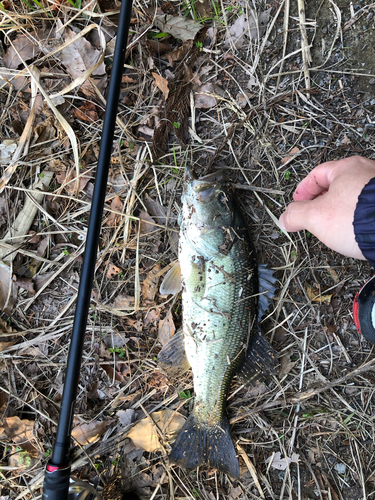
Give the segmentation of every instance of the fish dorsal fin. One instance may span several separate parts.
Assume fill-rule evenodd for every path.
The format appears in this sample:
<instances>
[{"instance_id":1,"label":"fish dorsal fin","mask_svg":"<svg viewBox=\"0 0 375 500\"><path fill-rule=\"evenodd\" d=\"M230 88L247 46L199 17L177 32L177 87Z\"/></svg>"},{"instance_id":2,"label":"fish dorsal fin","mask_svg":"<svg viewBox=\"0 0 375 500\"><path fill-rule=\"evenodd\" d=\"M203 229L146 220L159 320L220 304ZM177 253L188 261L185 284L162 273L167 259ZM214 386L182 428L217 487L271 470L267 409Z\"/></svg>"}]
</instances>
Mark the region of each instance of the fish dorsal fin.
<instances>
[{"instance_id":1,"label":"fish dorsal fin","mask_svg":"<svg viewBox=\"0 0 375 500\"><path fill-rule=\"evenodd\" d=\"M162 370L166 373L168 377L172 379L180 376L188 370L190 366L186 356L184 342L184 336L181 328L179 329L163 347L159 353L157 358L158 364Z\"/></svg>"},{"instance_id":2,"label":"fish dorsal fin","mask_svg":"<svg viewBox=\"0 0 375 500\"><path fill-rule=\"evenodd\" d=\"M276 282L278 281L275 277L272 270L268 267L267 263L258 265L259 287L258 310L258 322L259 322L269 307L277 289Z\"/></svg>"},{"instance_id":3,"label":"fish dorsal fin","mask_svg":"<svg viewBox=\"0 0 375 500\"><path fill-rule=\"evenodd\" d=\"M163 282L161 284L159 291L161 295L175 294L181 291L182 287L181 276L181 269L180 264L178 261L167 273L164 278Z\"/></svg>"},{"instance_id":4,"label":"fish dorsal fin","mask_svg":"<svg viewBox=\"0 0 375 500\"><path fill-rule=\"evenodd\" d=\"M250 341L248 349L248 354L239 370L238 369L237 375L242 384L249 384L258 379L265 381L271 377L274 373L274 371L278 364L276 353L271 345L259 329Z\"/></svg>"}]
</instances>

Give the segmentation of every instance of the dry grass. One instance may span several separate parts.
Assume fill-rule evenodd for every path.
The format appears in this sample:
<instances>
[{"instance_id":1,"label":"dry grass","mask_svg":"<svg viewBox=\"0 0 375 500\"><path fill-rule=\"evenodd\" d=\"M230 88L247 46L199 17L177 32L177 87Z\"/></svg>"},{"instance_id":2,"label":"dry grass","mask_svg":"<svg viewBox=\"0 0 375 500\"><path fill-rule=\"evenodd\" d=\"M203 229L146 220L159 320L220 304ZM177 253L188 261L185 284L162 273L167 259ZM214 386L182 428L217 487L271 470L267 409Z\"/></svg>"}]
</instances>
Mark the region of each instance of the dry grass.
<instances>
[{"instance_id":1,"label":"dry grass","mask_svg":"<svg viewBox=\"0 0 375 500\"><path fill-rule=\"evenodd\" d=\"M355 12L341 2L311 2L305 16L293 1L253 1L246 7L220 0L207 23L216 33L209 32L212 44L205 44L190 74L197 73L202 83L212 83L216 105L200 110L195 105L196 79L187 97L189 113L197 118L186 125L187 145L179 143L171 129L165 154L156 164L151 162L152 143L147 137L166 116L163 94L154 83L153 71L166 78L173 70L164 55L149 43L155 5L139 0L134 3L130 45L126 64L89 318L76 409L77 423L108 422L99 439L83 446L75 444L73 466L75 474L103 488L103 498L121 498L120 491L132 486L149 499L299 499L372 499L375 493L373 400L374 368L373 348L355 330L350 307L355 293L370 273L369 265L334 254L308 233L285 235L278 230L277 220L299 180L320 162L357 154L374 157L374 107L363 90L375 73L367 58L365 71L360 60L340 59L349 55L339 44L351 43L354 30L360 34L375 12L371 4ZM0 67L1 144L15 144L9 158L1 157L0 248L7 280L16 275L16 285L9 286L0 325L0 407L3 423L17 416L19 428L32 421L22 443L1 432L1 496L12 499L39 497L45 465L53 443L78 284L105 104L106 78L87 70L82 78L69 74L60 50L85 37L97 49L97 69L104 60L110 73L118 5L92 0L75 9L67 2L41 0L42 9L30 0L32 8L25 2L5 2L0 24L5 50L15 46L23 63L15 68ZM167 407L186 415L191 407L192 378L189 372L177 382L168 381L155 363L163 335L168 336L181 322L180 297L161 297L157 291L162 276L176 259L182 173L187 162L203 173L213 165L227 165L242 209L247 218L260 261L272 264L281 284L272 310L261 326L280 356L280 371L269 386L244 387L234 383L227 405L241 466L241 479L235 482L211 469L187 471L168 465L169 442L158 430L165 452L149 453L133 448L126 435L135 422ZM224 45L228 30L243 10L255 16L272 8L264 30L239 48ZM285 470L274 469L271 459L279 452L283 458L298 454L299 463L286 463ZM38 49L32 58L17 45L18 36L26 34ZM56 35L57 21L74 32L70 43ZM17 221L23 207L32 205L34 214L19 229ZM187 15L186 3L173 2L176 14ZM126 409L133 418L122 425L119 412ZM50 183L39 184L53 172ZM313 300L331 294L326 302Z\"/></svg>"}]
</instances>

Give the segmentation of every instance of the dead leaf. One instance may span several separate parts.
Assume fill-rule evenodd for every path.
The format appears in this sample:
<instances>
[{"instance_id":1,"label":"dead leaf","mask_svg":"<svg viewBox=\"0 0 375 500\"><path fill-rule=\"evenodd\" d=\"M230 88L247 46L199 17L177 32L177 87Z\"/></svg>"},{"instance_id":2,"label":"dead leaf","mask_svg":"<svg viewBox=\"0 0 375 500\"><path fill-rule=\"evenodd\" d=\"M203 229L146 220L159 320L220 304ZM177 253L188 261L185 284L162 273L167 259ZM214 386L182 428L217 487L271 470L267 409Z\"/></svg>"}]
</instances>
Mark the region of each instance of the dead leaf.
<instances>
[{"instance_id":1,"label":"dead leaf","mask_svg":"<svg viewBox=\"0 0 375 500\"><path fill-rule=\"evenodd\" d=\"M296 360L295 362L290 360L290 354L286 354L280 358L279 362L280 362L279 376L280 380L282 378L286 375L292 370L296 363Z\"/></svg>"},{"instance_id":2,"label":"dead leaf","mask_svg":"<svg viewBox=\"0 0 375 500\"><path fill-rule=\"evenodd\" d=\"M146 417L133 427L127 435L133 442L135 446L149 452L163 451L163 447L161 446L158 432L155 429L155 425L157 425L162 434L169 442L174 439L183 426L186 419L180 414L168 409L166 409L161 411L152 413L150 417Z\"/></svg>"},{"instance_id":3,"label":"dead leaf","mask_svg":"<svg viewBox=\"0 0 375 500\"><path fill-rule=\"evenodd\" d=\"M110 306L111 308L121 310L128 310L134 308L135 301L134 297L126 295L127 294L122 294L118 296L117 296Z\"/></svg>"},{"instance_id":4,"label":"dead leaf","mask_svg":"<svg viewBox=\"0 0 375 500\"><path fill-rule=\"evenodd\" d=\"M143 321L144 326L148 326L150 323L154 323L159 322L160 318L160 309L150 309L146 314Z\"/></svg>"},{"instance_id":5,"label":"dead leaf","mask_svg":"<svg viewBox=\"0 0 375 500\"><path fill-rule=\"evenodd\" d=\"M100 51L93 47L90 42L83 37L82 37L77 40L64 47L58 54L63 64L73 79L80 77L84 72L97 63L101 55ZM102 77L94 79L96 86L101 90L105 88L107 79L104 61L99 67L92 72L92 77L98 76ZM94 89L88 80L87 80L81 85L80 90L87 95L95 95ZM76 35L70 28L66 27L62 35L66 43L73 39ZM57 31L62 26L61 22L56 24ZM61 38L61 32L58 32L57 36Z\"/></svg>"},{"instance_id":6,"label":"dead leaf","mask_svg":"<svg viewBox=\"0 0 375 500\"><path fill-rule=\"evenodd\" d=\"M209 17L213 10L212 2L209 0L197 0L195 6L197 13L203 18Z\"/></svg>"},{"instance_id":7,"label":"dead leaf","mask_svg":"<svg viewBox=\"0 0 375 500\"><path fill-rule=\"evenodd\" d=\"M148 138L152 138L154 135L154 129L151 128L145 125L143 125L138 127L138 132L140 140L141 139L148 140L148 139L144 137L144 136L148 136ZM143 134L143 135L142 137L142 135L139 134Z\"/></svg>"},{"instance_id":8,"label":"dead leaf","mask_svg":"<svg viewBox=\"0 0 375 500\"><path fill-rule=\"evenodd\" d=\"M8 417L3 419L2 424L2 428L0 428L0 435L3 434L14 444L20 447L24 450L28 452L31 456L36 457L39 455L39 451L36 445L36 440L33 433L34 425L35 422L30 420L24 419L20 419L17 415L12 417Z\"/></svg>"},{"instance_id":9,"label":"dead leaf","mask_svg":"<svg viewBox=\"0 0 375 500\"><path fill-rule=\"evenodd\" d=\"M117 195L116 195L111 202L110 209L117 212L122 212L123 208L123 204L119 196ZM113 227L119 224L121 220L121 216L113 212L110 212L109 219L108 217L107 224L108 226Z\"/></svg>"},{"instance_id":10,"label":"dead leaf","mask_svg":"<svg viewBox=\"0 0 375 500\"><path fill-rule=\"evenodd\" d=\"M143 235L155 231L156 228L154 219L146 212L142 209L139 214L140 224L140 234Z\"/></svg>"},{"instance_id":11,"label":"dead leaf","mask_svg":"<svg viewBox=\"0 0 375 500\"><path fill-rule=\"evenodd\" d=\"M317 302L321 304L325 302L330 303L331 300L333 296L333 294L322 294L319 290L318 288L313 287L307 283L305 284L306 288L306 294L309 300L313 302Z\"/></svg>"},{"instance_id":12,"label":"dead leaf","mask_svg":"<svg viewBox=\"0 0 375 500\"><path fill-rule=\"evenodd\" d=\"M110 263L107 268L107 272L106 275L107 279L111 280L112 279L116 276L120 274L122 271L122 269L111 263Z\"/></svg>"},{"instance_id":13,"label":"dead leaf","mask_svg":"<svg viewBox=\"0 0 375 500\"><path fill-rule=\"evenodd\" d=\"M174 50L166 54L166 56L171 66L173 66L172 62L178 61L184 58L189 50L192 48L193 44L193 40L189 40L185 42L181 46Z\"/></svg>"},{"instance_id":14,"label":"dead leaf","mask_svg":"<svg viewBox=\"0 0 375 500\"><path fill-rule=\"evenodd\" d=\"M16 149L17 149L17 141L14 139L4 139L3 143L1 144L0 145L0 163L4 165L10 162Z\"/></svg>"},{"instance_id":15,"label":"dead leaf","mask_svg":"<svg viewBox=\"0 0 375 500\"><path fill-rule=\"evenodd\" d=\"M281 452L277 452L272 456L268 458L265 462L267 465L272 459L271 467L278 470L286 470L287 467L290 463L294 463L298 464L299 462L299 454L293 453L291 459L290 457L286 457L282 459L281 458Z\"/></svg>"},{"instance_id":16,"label":"dead leaf","mask_svg":"<svg viewBox=\"0 0 375 500\"><path fill-rule=\"evenodd\" d=\"M195 100L195 107L199 109L208 109L214 107L217 103L214 87L212 83L208 83L203 85L196 90L194 98Z\"/></svg>"},{"instance_id":17,"label":"dead leaf","mask_svg":"<svg viewBox=\"0 0 375 500\"><path fill-rule=\"evenodd\" d=\"M126 410L118 410L116 414L117 417L119 421L121 427L125 428L135 421L137 414L136 414L134 409L128 409Z\"/></svg>"},{"instance_id":18,"label":"dead leaf","mask_svg":"<svg viewBox=\"0 0 375 500\"><path fill-rule=\"evenodd\" d=\"M257 39L261 37L265 30L265 27L269 20L271 9L268 9L260 14L257 20L251 15L248 18L245 13L238 17L231 27L229 29L226 36L224 47L228 48L232 45L238 48L242 46L245 40L245 35L251 39Z\"/></svg>"},{"instance_id":19,"label":"dead leaf","mask_svg":"<svg viewBox=\"0 0 375 500\"><path fill-rule=\"evenodd\" d=\"M121 82L124 83L136 83L136 80L126 75L125 74L122 78Z\"/></svg>"},{"instance_id":20,"label":"dead leaf","mask_svg":"<svg viewBox=\"0 0 375 500\"><path fill-rule=\"evenodd\" d=\"M341 144L347 145L351 144L351 141L345 133L344 136L342 140L341 139Z\"/></svg>"},{"instance_id":21,"label":"dead leaf","mask_svg":"<svg viewBox=\"0 0 375 500\"><path fill-rule=\"evenodd\" d=\"M291 161L300 151L298 147L293 147L285 157L281 160L281 164L284 165L285 165Z\"/></svg>"},{"instance_id":22,"label":"dead leaf","mask_svg":"<svg viewBox=\"0 0 375 500\"><path fill-rule=\"evenodd\" d=\"M91 422L87 424L82 424L77 426L72 429L72 436L79 444L84 445L91 443L96 442L102 434L106 431L108 427L114 420L112 419L107 419L100 422Z\"/></svg>"},{"instance_id":23,"label":"dead leaf","mask_svg":"<svg viewBox=\"0 0 375 500\"><path fill-rule=\"evenodd\" d=\"M82 121L85 121L91 123L98 121L99 119L98 113L97 113L95 104L94 103L90 101L86 101L81 107L77 108L73 108L71 112L73 116Z\"/></svg>"},{"instance_id":24,"label":"dead leaf","mask_svg":"<svg viewBox=\"0 0 375 500\"><path fill-rule=\"evenodd\" d=\"M22 63L22 59L26 62L40 54L41 50L39 46L36 43L38 35L34 31L30 34L20 34L12 41L12 45L8 48L4 56L3 61L6 68L17 69Z\"/></svg>"},{"instance_id":25,"label":"dead leaf","mask_svg":"<svg viewBox=\"0 0 375 500\"><path fill-rule=\"evenodd\" d=\"M125 378L119 370L116 370L113 364L103 363L99 365L105 372L111 380L112 381L114 380L118 382L125 382Z\"/></svg>"},{"instance_id":26,"label":"dead leaf","mask_svg":"<svg viewBox=\"0 0 375 500\"><path fill-rule=\"evenodd\" d=\"M34 286L34 284L31 278L19 277L20 278L15 277L13 280L16 285L25 290L34 294L36 293Z\"/></svg>"},{"instance_id":27,"label":"dead leaf","mask_svg":"<svg viewBox=\"0 0 375 500\"><path fill-rule=\"evenodd\" d=\"M56 175L56 179L59 184L61 184L64 189L69 196L75 195L76 191L76 174L75 170L71 169L67 172L67 170ZM79 178L79 191L84 191L84 190L90 179L90 178L82 174Z\"/></svg>"},{"instance_id":28,"label":"dead leaf","mask_svg":"<svg viewBox=\"0 0 375 500\"><path fill-rule=\"evenodd\" d=\"M157 290L160 275L159 274L161 270L161 266L159 263L151 269L144 280L142 284L142 296L145 301L152 302L154 301Z\"/></svg>"},{"instance_id":29,"label":"dead leaf","mask_svg":"<svg viewBox=\"0 0 375 500\"><path fill-rule=\"evenodd\" d=\"M163 347L166 343L167 343L174 334L176 329L175 326L171 312L169 312L169 313L164 319L159 321L159 327L158 338Z\"/></svg>"},{"instance_id":30,"label":"dead leaf","mask_svg":"<svg viewBox=\"0 0 375 500\"><path fill-rule=\"evenodd\" d=\"M156 15L154 21L154 25L162 31L171 34L175 39L180 39L184 42L188 40L193 40L198 32L202 29L203 25L199 23L185 17L176 16L168 15Z\"/></svg>"},{"instance_id":31,"label":"dead leaf","mask_svg":"<svg viewBox=\"0 0 375 500\"><path fill-rule=\"evenodd\" d=\"M157 87L163 92L165 98L165 102L168 99L169 93L168 81L163 77L157 73L156 72L152 72L152 76L154 77Z\"/></svg>"}]
</instances>

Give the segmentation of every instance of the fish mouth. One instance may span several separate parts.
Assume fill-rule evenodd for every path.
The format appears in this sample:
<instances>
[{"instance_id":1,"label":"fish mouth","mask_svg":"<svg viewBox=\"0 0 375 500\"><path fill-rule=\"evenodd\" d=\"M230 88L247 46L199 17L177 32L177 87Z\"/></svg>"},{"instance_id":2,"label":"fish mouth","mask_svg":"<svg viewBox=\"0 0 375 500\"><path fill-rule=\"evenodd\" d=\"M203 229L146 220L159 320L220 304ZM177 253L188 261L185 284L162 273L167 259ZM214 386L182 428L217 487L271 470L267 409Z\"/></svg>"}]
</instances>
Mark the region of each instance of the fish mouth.
<instances>
[{"instance_id":1,"label":"fish mouth","mask_svg":"<svg viewBox=\"0 0 375 500\"><path fill-rule=\"evenodd\" d=\"M185 183L190 184L194 194L200 203L209 203L215 196L218 184L222 183L226 176L226 171L222 169L212 172L202 177L198 178L190 166L187 166L185 173Z\"/></svg>"}]
</instances>

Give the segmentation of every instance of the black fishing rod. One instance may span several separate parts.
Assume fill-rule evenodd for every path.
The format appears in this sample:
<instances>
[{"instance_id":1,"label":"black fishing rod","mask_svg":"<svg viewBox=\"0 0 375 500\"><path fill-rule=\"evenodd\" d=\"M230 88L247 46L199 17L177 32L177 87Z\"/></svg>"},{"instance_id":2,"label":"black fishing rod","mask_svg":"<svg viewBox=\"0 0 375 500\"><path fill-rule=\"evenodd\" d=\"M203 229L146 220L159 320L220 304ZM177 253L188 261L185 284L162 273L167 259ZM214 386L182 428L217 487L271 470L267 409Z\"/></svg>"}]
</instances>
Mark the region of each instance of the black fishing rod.
<instances>
[{"instance_id":1,"label":"black fishing rod","mask_svg":"<svg viewBox=\"0 0 375 500\"><path fill-rule=\"evenodd\" d=\"M95 489L87 483L87 490L82 496L82 489L86 483L82 482L70 483L70 446L72 423L82 358L84 339L86 328L97 255L106 190L119 97L131 15L132 0L122 0L111 76L109 86L107 103L103 125L101 142L87 235L85 251L81 273L75 314L68 358L62 399L56 438L51 458L46 468L43 490L43 500L62 500L82 498L98 498ZM69 489L70 484L74 485Z\"/></svg>"}]
</instances>

